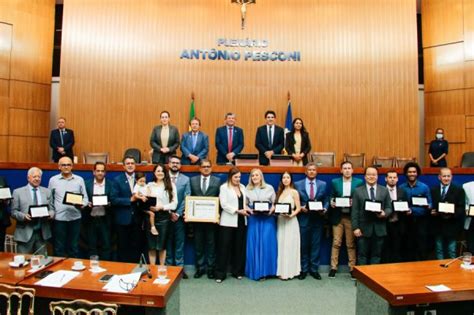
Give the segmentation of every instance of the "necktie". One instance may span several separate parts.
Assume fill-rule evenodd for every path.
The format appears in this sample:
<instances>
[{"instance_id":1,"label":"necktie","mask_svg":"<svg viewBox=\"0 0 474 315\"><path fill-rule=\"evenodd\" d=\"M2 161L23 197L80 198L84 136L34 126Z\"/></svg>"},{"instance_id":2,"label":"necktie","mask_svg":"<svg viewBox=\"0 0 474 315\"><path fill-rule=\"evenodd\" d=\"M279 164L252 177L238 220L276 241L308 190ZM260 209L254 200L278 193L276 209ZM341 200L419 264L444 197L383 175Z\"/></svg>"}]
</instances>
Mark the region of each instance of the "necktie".
<instances>
[{"instance_id":1,"label":"necktie","mask_svg":"<svg viewBox=\"0 0 474 315\"><path fill-rule=\"evenodd\" d=\"M314 200L315 196L314 183L312 180L310 183L310 200Z\"/></svg>"},{"instance_id":2,"label":"necktie","mask_svg":"<svg viewBox=\"0 0 474 315\"><path fill-rule=\"evenodd\" d=\"M232 147L233 133L233 129L234 128L230 127L228 129L228 153L232 152Z\"/></svg>"},{"instance_id":3,"label":"necktie","mask_svg":"<svg viewBox=\"0 0 474 315\"><path fill-rule=\"evenodd\" d=\"M202 189L202 193L205 194L207 190L207 177L203 177L201 191Z\"/></svg>"},{"instance_id":4,"label":"necktie","mask_svg":"<svg viewBox=\"0 0 474 315\"><path fill-rule=\"evenodd\" d=\"M197 135L198 134L194 133L192 135L192 144L193 152L196 146L197 139Z\"/></svg>"},{"instance_id":5,"label":"necktie","mask_svg":"<svg viewBox=\"0 0 474 315\"><path fill-rule=\"evenodd\" d=\"M443 185L442 188L441 199L444 200L446 196L446 186Z\"/></svg>"},{"instance_id":6,"label":"necktie","mask_svg":"<svg viewBox=\"0 0 474 315\"><path fill-rule=\"evenodd\" d=\"M33 191L33 201L34 205L38 205L38 201L37 192L38 189L36 187L32 189Z\"/></svg>"},{"instance_id":7,"label":"necktie","mask_svg":"<svg viewBox=\"0 0 474 315\"><path fill-rule=\"evenodd\" d=\"M63 136L64 138L63 134L63 130L59 130L61 143L61 146L64 147L64 139Z\"/></svg>"},{"instance_id":8,"label":"necktie","mask_svg":"<svg viewBox=\"0 0 474 315\"><path fill-rule=\"evenodd\" d=\"M371 187L370 190L370 197L372 201L375 201L375 191L374 187Z\"/></svg>"},{"instance_id":9,"label":"necktie","mask_svg":"<svg viewBox=\"0 0 474 315\"><path fill-rule=\"evenodd\" d=\"M272 147L272 126L269 126L268 131L268 139L269 147Z\"/></svg>"}]
</instances>

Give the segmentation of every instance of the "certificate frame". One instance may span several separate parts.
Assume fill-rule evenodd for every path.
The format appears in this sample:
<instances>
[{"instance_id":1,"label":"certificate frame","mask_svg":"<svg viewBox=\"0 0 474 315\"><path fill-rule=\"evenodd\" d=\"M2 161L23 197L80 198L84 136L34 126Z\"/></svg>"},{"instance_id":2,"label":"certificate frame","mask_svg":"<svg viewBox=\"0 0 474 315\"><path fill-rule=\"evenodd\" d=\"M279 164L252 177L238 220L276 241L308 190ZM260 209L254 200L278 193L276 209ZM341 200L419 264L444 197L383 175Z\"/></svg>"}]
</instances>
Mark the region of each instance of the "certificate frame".
<instances>
[{"instance_id":1,"label":"certificate frame","mask_svg":"<svg viewBox=\"0 0 474 315\"><path fill-rule=\"evenodd\" d=\"M341 208L350 208L351 206L351 198L346 196L344 197L335 197L334 201L336 206L336 207Z\"/></svg>"},{"instance_id":2,"label":"certificate frame","mask_svg":"<svg viewBox=\"0 0 474 315\"><path fill-rule=\"evenodd\" d=\"M470 204L469 207L466 212L466 215L470 217L474 217L474 204Z\"/></svg>"},{"instance_id":3,"label":"certificate frame","mask_svg":"<svg viewBox=\"0 0 474 315\"><path fill-rule=\"evenodd\" d=\"M42 204L44 205L30 205L29 208L28 212L32 219L33 218L40 218L49 217L49 206L46 204Z\"/></svg>"},{"instance_id":4,"label":"certificate frame","mask_svg":"<svg viewBox=\"0 0 474 315\"><path fill-rule=\"evenodd\" d=\"M429 207L428 198L424 196L413 196L412 199L412 205L414 206L425 207Z\"/></svg>"},{"instance_id":5,"label":"certificate frame","mask_svg":"<svg viewBox=\"0 0 474 315\"><path fill-rule=\"evenodd\" d=\"M275 213L279 215L284 214L290 215L292 213L291 204L289 203L275 203Z\"/></svg>"},{"instance_id":6,"label":"certificate frame","mask_svg":"<svg viewBox=\"0 0 474 315\"><path fill-rule=\"evenodd\" d=\"M93 195L92 198L92 205L93 207L100 206L107 206L109 202L109 200L108 195L104 194L99 194L97 195ZM105 198L105 202L104 200Z\"/></svg>"},{"instance_id":7,"label":"certificate frame","mask_svg":"<svg viewBox=\"0 0 474 315\"><path fill-rule=\"evenodd\" d=\"M308 201L307 204L308 210L311 211L317 212L324 211L324 206L322 201L312 200L313 201Z\"/></svg>"},{"instance_id":8,"label":"certificate frame","mask_svg":"<svg viewBox=\"0 0 474 315\"><path fill-rule=\"evenodd\" d=\"M440 202L438 204L438 212L441 213L450 214L454 214L455 212L455 205L454 203Z\"/></svg>"},{"instance_id":9,"label":"certificate frame","mask_svg":"<svg viewBox=\"0 0 474 315\"><path fill-rule=\"evenodd\" d=\"M270 202L266 201L254 201L253 206L253 211L259 213L267 213L270 211L271 205L270 207ZM262 210L260 209L262 208L265 203L267 205L266 209Z\"/></svg>"},{"instance_id":10,"label":"certificate frame","mask_svg":"<svg viewBox=\"0 0 474 315\"><path fill-rule=\"evenodd\" d=\"M382 202L380 201L365 200L364 206L364 210L369 212L378 213L382 212ZM373 205L378 204L380 209L378 210L370 210L367 208L372 208L372 203Z\"/></svg>"},{"instance_id":11,"label":"certificate frame","mask_svg":"<svg viewBox=\"0 0 474 315\"><path fill-rule=\"evenodd\" d=\"M185 201L185 222L192 222L215 223L219 223L220 216L219 209L219 197L191 196L186 196Z\"/></svg>"},{"instance_id":12,"label":"certificate frame","mask_svg":"<svg viewBox=\"0 0 474 315\"><path fill-rule=\"evenodd\" d=\"M12 195L11 190L9 186L4 186L6 187L0 187L0 200L8 200L12 199Z\"/></svg>"},{"instance_id":13,"label":"certificate frame","mask_svg":"<svg viewBox=\"0 0 474 315\"><path fill-rule=\"evenodd\" d=\"M63 204L74 206L79 206L83 205L84 198L84 194L80 193L77 193L66 191L65 196L64 194Z\"/></svg>"},{"instance_id":14,"label":"certificate frame","mask_svg":"<svg viewBox=\"0 0 474 315\"><path fill-rule=\"evenodd\" d=\"M393 201L392 202L392 206L394 211L397 212L408 212L410 211L410 207L409 206L408 201L399 200L395 200ZM405 206L406 204L406 208Z\"/></svg>"}]
</instances>

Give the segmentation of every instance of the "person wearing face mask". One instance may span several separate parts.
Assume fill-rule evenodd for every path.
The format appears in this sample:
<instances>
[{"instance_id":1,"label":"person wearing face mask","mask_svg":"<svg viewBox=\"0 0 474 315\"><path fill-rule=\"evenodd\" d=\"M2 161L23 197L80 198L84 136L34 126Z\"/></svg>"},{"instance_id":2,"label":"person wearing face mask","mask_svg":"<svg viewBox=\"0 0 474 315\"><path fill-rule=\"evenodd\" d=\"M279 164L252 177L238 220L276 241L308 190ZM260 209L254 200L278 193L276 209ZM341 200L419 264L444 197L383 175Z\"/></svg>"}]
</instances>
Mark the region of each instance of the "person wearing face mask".
<instances>
[{"instance_id":1,"label":"person wearing face mask","mask_svg":"<svg viewBox=\"0 0 474 315\"><path fill-rule=\"evenodd\" d=\"M447 167L446 157L448 153L448 142L444 138L444 130L441 128L436 128L436 139L431 142L429 147L430 167Z\"/></svg>"}]
</instances>

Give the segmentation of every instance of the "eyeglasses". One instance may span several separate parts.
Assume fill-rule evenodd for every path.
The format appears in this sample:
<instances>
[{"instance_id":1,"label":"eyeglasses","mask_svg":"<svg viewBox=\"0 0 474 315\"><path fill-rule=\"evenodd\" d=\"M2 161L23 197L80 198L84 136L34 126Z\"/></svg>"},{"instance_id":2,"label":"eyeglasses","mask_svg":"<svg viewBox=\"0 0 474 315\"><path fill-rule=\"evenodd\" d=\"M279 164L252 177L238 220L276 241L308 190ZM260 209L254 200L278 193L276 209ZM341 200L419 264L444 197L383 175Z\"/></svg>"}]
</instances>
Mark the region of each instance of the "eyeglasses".
<instances>
[{"instance_id":1,"label":"eyeglasses","mask_svg":"<svg viewBox=\"0 0 474 315\"><path fill-rule=\"evenodd\" d=\"M137 284L137 281L127 282L120 278L119 280L119 284L120 288L128 292L129 292L133 290Z\"/></svg>"},{"instance_id":2,"label":"eyeglasses","mask_svg":"<svg viewBox=\"0 0 474 315\"><path fill-rule=\"evenodd\" d=\"M72 164L60 164L61 167L72 167Z\"/></svg>"},{"instance_id":3,"label":"eyeglasses","mask_svg":"<svg viewBox=\"0 0 474 315\"><path fill-rule=\"evenodd\" d=\"M211 168L211 166L209 165L202 165L199 167L204 168Z\"/></svg>"}]
</instances>

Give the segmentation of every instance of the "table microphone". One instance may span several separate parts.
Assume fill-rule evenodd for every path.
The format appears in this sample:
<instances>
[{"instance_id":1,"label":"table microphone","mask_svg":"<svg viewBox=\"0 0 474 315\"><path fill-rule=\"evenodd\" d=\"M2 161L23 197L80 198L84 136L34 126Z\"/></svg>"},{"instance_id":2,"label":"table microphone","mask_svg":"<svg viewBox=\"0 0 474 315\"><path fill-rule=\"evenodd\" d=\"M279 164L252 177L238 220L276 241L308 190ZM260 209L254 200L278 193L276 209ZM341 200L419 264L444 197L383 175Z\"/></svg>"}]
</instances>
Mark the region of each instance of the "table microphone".
<instances>
[{"instance_id":1,"label":"table microphone","mask_svg":"<svg viewBox=\"0 0 474 315\"><path fill-rule=\"evenodd\" d=\"M147 262L146 264L146 259L143 253L141 253L139 264L139 265L135 267L132 271L132 273L136 273L140 271L141 275L148 274L146 275L150 278L152 277L151 272L149 268Z\"/></svg>"},{"instance_id":2,"label":"table microphone","mask_svg":"<svg viewBox=\"0 0 474 315\"><path fill-rule=\"evenodd\" d=\"M40 259L40 266L44 266L43 267L50 265L53 261L53 258L48 256L47 247L46 249L46 244L44 244L38 248L32 255L33 256L37 254L43 249L45 249L44 253L44 257Z\"/></svg>"},{"instance_id":3,"label":"table microphone","mask_svg":"<svg viewBox=\"0 0 474 315\"><path fill-rule=\"evenodd\" d=\"M448 268L449 266L450 265L457 260L463 257L464 256L461 256L457 257L453 259L446 263L442 264L439 265L444 268Z\"/></svg>"}]
</instances>

